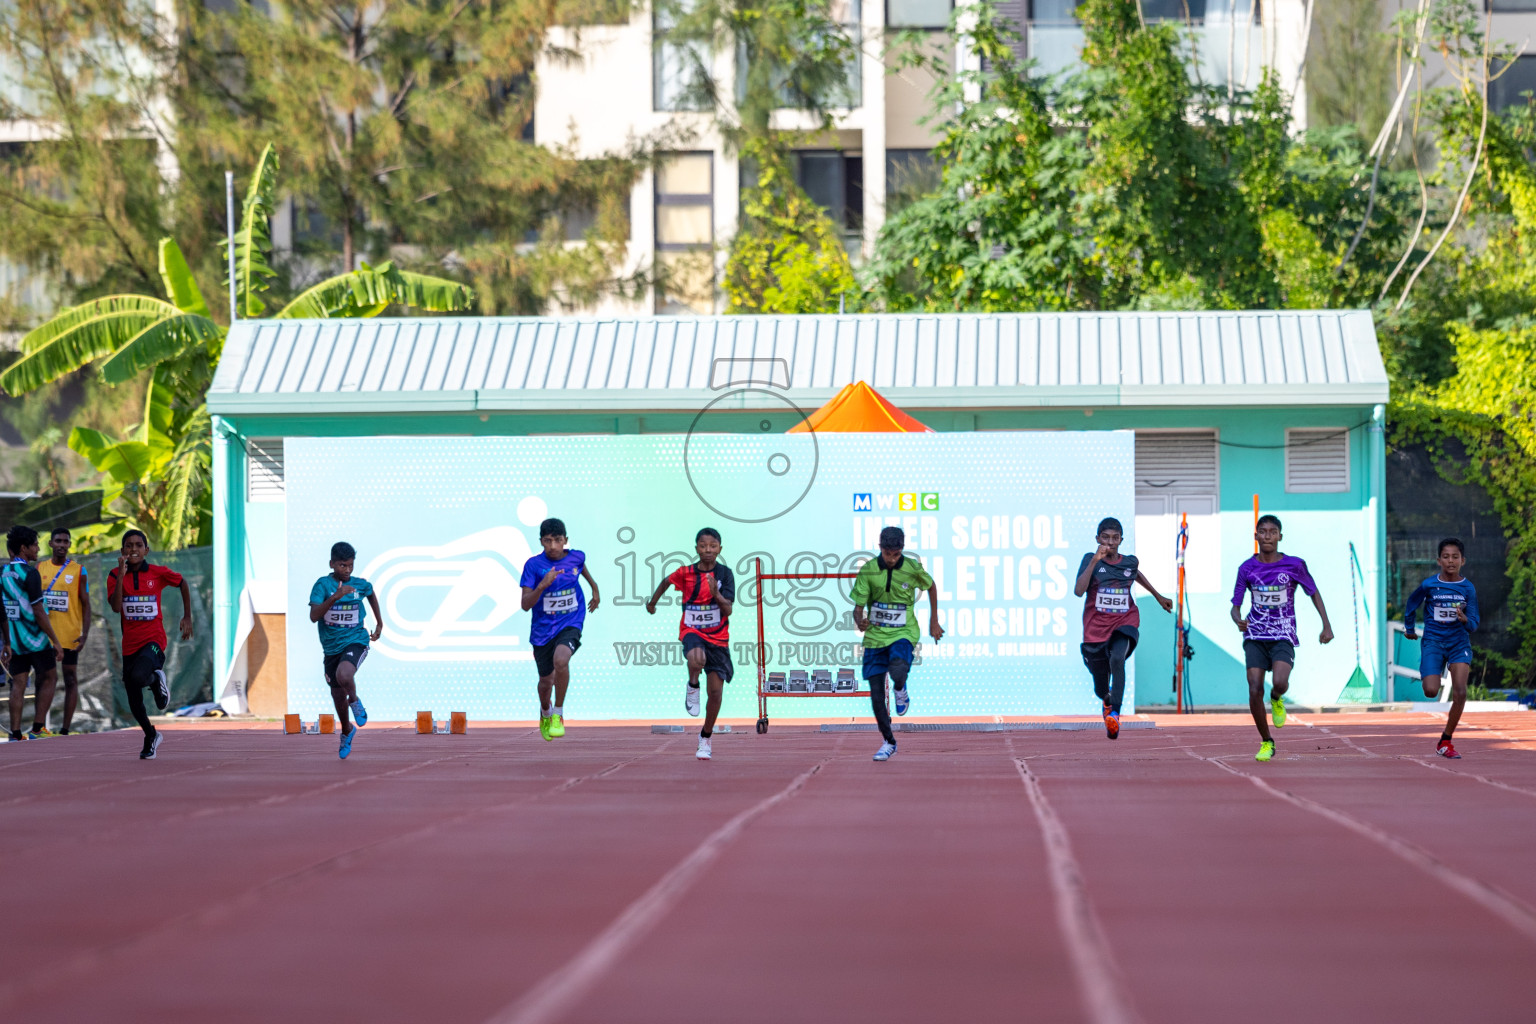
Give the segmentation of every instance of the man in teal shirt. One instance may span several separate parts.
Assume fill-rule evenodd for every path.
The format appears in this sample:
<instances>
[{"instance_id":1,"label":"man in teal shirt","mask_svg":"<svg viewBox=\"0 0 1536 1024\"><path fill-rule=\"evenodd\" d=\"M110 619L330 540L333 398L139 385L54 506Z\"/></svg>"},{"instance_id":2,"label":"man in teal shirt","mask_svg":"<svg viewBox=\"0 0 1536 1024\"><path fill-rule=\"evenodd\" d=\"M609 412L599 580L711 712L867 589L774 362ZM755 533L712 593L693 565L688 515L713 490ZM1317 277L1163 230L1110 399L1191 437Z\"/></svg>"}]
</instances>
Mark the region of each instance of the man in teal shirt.
<instances>
[{"instance_id":1,"label":"man in teal shirt","mask_svg":"<svg viewBox=\"0 0 1536 1024\"><path fill-rule=\"evenodd\" d=\"M921 640L914 608L920 592L928 591L930 604L929 634L937 642L945 633L939 622L937 590L931 577L916 558L903 555L904 533L899 527L887 526L880 534L880 555L861 565L851 593L856 627L864 633L863 675L869 686L874 714L884 742L872 760L887 761L897 750L887 705L886 682L888 674L894 685L897 715L904 715L911 704L906 684L914 656L914 645Z\"/></svg>"}]
</instances>

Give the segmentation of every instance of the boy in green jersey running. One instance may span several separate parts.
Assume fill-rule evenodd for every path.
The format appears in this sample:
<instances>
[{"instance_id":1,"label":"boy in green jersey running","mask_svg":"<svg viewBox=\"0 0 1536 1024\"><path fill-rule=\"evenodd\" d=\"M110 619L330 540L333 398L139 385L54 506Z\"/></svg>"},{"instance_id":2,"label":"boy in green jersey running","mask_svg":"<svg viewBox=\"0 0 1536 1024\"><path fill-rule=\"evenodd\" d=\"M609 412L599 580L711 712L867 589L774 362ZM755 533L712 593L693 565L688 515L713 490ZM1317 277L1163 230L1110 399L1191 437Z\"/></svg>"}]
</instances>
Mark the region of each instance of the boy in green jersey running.
<instances>
[{"instance_id":1,"label":"boy in green jersey running","mask_svg":"<svg viewBox=\"0 0 1536 1024\"><path fill-rule=\"evenodd\" d=\"M933 580L917 560L903 555L904 533L899 527L888 526L880 533L880 555L861 565L851 593L856 627L864 633L863 675L869 686L874 714L884 742L872 760L887 761L897 750L887 705L886 675L894 682L896 713L904 716L911 704L906 685L914 654L914 644L921 639L913 608L921 591L928 591L930 604L929 634L936 642L945 634L938 617L938 594Z\"/></svg>"}]
</instances>

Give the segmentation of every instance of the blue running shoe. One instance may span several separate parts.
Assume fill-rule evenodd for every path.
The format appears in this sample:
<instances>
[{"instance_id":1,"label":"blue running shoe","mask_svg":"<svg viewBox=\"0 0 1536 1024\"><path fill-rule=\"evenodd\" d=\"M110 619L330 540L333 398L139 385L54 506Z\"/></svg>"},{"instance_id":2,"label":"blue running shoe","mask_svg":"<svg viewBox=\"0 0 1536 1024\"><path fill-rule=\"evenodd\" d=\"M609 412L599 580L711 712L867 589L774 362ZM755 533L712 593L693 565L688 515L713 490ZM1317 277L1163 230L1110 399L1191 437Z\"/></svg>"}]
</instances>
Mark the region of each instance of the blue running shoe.
<instances>
[{"instance_id":1,"label":"blue running shoe","mask_svg":"<svg viewBox=\"0 0 1536 1024\"><path fill-rule=\"evenodd\" d=\"M904 716L908 711L910 704L910 698L908 689L904 687L894 691L894 705L897 716Z\"/></svg>"},{"instance_id":2,"label":"blue running shoe","mask_svg":"<svg viewBox=\"0 0 1536 1024\"><path fill-rule=\"evenodd\" d=\"M349 706L353 717L357 726L363 726L367 724L368 718L367 713L360 699L354 699Z\"/></svg>"},{"instance_id":3,"label":"blue running shoe","mask_svg":"<svg viewBox=\"0 0 1536 1024\"><path fill-rule=\"evenodd\" d=\"M350 731L343 733L340 739L339 756L342 759L346 759L351 752L353 740L356 734L357 730L355 727Z\"/></svg>"}]
</instances>

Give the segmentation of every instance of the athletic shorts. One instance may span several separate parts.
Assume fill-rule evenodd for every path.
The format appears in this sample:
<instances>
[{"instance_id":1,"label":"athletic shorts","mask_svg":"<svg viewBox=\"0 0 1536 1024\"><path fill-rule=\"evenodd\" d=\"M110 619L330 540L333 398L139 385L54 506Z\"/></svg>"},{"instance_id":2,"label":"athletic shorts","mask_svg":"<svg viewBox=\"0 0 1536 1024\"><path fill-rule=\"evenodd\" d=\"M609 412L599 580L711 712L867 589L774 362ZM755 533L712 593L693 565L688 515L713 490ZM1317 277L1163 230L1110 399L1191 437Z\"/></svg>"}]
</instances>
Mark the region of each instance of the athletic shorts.
<instances>
[{"instance_id":1,"label":"athletic shorts","mask_svg":"<svg viewBox=\"0 0 1536 1024\"><path fill-rule=\"evenodd\" d=\"M351 644L343 650L335 654L324 656L324 671L325 679L328 685L334 685L336 669L342 661L349 662L356 669L360 667L367 655L369 648L368 644Z\"/></svg>"},{"instance_id":2,"label":"athletic shorts","mask_svg":"<svg viewBox=\"0 0 1536 1024\"><path fill-rule=\"evenodd\" d=\"M125 655L123 663L124 686L138 688L152 688L154 684L154 673L164 668L164 653L158 644L150 643L131 654Z\"/></svg>"},{"instance_id":3,"label":"athletic shorts","mask_svg":"<svg viewBox=\"0 0 1536 1024\"><path fill-rule=\"evenodd\" d=\"M715 674L725 683L730 682L734 674L734 666L727 647L714 645L691 633L682 637L682 643L685 653L697 648L705 651L705 672Z\"/></svg>"},{"instance_id":4,"label":"athletic shorts","mask_svg":"<svg viewBox=\"0 0 1536 1024\"><path fill-rule=\"evenodd\" d=\"M35 652L20 652L13 648L7 669L14 678L25 678L29 672L41 676L54 669L56 664L53 648L49 646Z\"/></svg>"},{"instance_id":5,"label":"athletic shorts","mask_svg":"<svg viewBox=\"0 0 1536 1024\"><path fill-rule=\"evenodd\" d=\"M1247 668L1270 671L1276 662L1283 662L1294 665L1295 655L1294 645L1289 640L1258 640L1246 639L1243 644Z\"/></svg>"},{"instance_id":6,"label":"athletic shorts","mask_svg":"<svg viewBox=\"0 0 1536 1024\"><path fill-rule=\"evenodd\" d=\"M567 646L574 655L581 645L581 630L573 626L568 626L561 629L550 642L542 645L534 645L532 649L538 674L541 679L552 675L555 670L555 649L560 646Z\"/></svg>"},{"instance_id":7,"label":"athletic shorts","mask_svg":"<svg viewBox=\"0 0 1536 1024\"><path fill-rule=\"evenodd\" d=\"M1137 627L1127 625L1117 627L1106 640L1097 642L1083 642L1080 646L1080 651L1085 663L1092 667L1095 662L1103 661L1107 663L1110 646L1117 635L1125 636L1129 642L1126 653L1128 659L1139 643L1139 631Z\"/></svg>"},{"instance_id":8,"label":"athletic shorts","mask_svg":"<svg viewBox=\"0 0 1536 1024\"><path fill-rule=\"evenodd\" d=\"M78 649L68 648L64 650L61 664L66 667L75 667L78 663L80 652Z\"/></svg>"},{"instance_id":9,"label":"athletic shorts","mask_svg":"<svg viewBox=\"0 0 1536 1024\"><path fill-rule=\"evenodd\" d=\"M1420 676L1442 676L1449 664L1471 664L1472 654L1470 645L1448 646L1423 641L1421 646L1420 663Z\"/></svg>"},{"instance_id":10,"label":"athletic shorts","mask_svg":"<svg viewBox=\"0 0 1536 1024\"><path fill-rule=\"evenodd\" d=\"M903 661L910 666L913 661L913 646L910 640L901 639L883 647L865 647L863 653L863 678L868 679L888 673L891 659Z\"/></svg>"}]
</instances>

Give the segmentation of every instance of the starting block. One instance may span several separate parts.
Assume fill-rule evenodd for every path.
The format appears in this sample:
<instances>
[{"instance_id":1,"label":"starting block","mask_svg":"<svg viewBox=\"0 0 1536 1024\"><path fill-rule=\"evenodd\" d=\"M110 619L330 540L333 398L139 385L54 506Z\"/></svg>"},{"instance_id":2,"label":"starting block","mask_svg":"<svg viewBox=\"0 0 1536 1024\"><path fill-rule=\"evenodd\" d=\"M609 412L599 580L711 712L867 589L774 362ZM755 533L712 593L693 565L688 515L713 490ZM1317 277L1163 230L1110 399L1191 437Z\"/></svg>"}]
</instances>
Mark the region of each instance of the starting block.
<instances>
[{"instance_id":1,"label":"starting block","mask_svg":"<svg viewBox=\"0 0 1536 1024\"><path fill-rule=\"evenodd\" d=\"M302 729L302 724L299 714L284 714L284 734L289 735L301 734Z\"/></svg>"},{"instance_id":2,"label":"starting block","mask_svg":"<svg viewBox=\"0 0 1536 1024\"><path fill-rule=\"evenodd\" d=\"M450 733L454 735L465 735L467 727L467 716L465 712L452 712L450 716Z\"/></svg>"},{"instance_id":3,"label":"starting block","mask_svg":"<svg viewBox=\"0 0 1536 1024\"><path fill-rule=\"evenodd\" d=\"M431 711L418 711L416 715L416 730L417 734L430 734L434 731L432 713Z\"/></svg>"},{"instance_id":4,"label":"starting block","mask_svg":"<svg viewBox=\"0 0 1536 1024\"><path fill-rule=\"evenodd\" d=\"M438 734L465 735L467 727L467 714L463 712L451 712L448 720L434 720L432 711L418 711L416 717L416 732L421 735Z\"/></svg>"},{"instance_id":5,"label":"starting block","mask_svg":"<svg viewBox=\"0 0 1536 1024\"><path fill-rule=\"evenodd\" d=\"M334 715L328 714L320 714L318 721L318 733L325 735L331 735L335 733L335 720Z\"/></svg>"}]
</instances>

